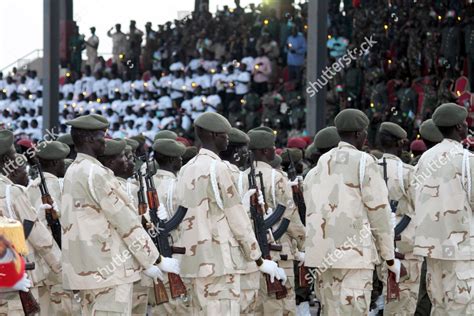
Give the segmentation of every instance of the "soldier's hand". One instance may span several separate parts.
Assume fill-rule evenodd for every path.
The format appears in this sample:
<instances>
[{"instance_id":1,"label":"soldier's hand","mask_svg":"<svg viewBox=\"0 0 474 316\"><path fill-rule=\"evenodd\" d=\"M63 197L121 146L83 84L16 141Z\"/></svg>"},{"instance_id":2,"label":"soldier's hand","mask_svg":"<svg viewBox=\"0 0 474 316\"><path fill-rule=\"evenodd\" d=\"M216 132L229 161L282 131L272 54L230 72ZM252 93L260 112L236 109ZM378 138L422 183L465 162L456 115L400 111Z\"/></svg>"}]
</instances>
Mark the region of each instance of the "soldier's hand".
<instances>
[{"instance_id":1,"label":"soldier's hand","mask_svg":"<svg viewBox=\"0 0 474 316\"><path fill-rule=\"evenodd\" d=\"M17 282L12 288L16 290L25 292L29 292L29 288L31 288L32 284L32 283L28 278L27 274L25 273L22 279Z\"/></svg>"},{"instance_id":2,"label":"soldier's hand","mask_svg":"<svg viewBox=\"0 0 474 316\"><path fill-rule=\"evenodd\" d=\"M278 268L279 281L280 279L282 283L282 285L286 285L285 284L287 280L287 276L283 268Z\"/></svg>"},{"instance_id":3,"label":"soldier's hand","mask_svg":"<svg viewBox=\"0 0 474 316\"><path fill-rule=\"evenodd\" d=\"M179 260L172 258L162 257L162 259L158 266L162 271L170 273L179 274L180 270Z\"/></svg>"},{"instance_id":4,"label":"soldier's hand","mask_svg":"<svg viewBox=\"0 0 474 316\"><path fill-rule=\"evenodd\" d=\"M166 207L162 205L161 204L158 208L158 210L157 215L159 219L164 221L168 219L168 215Z\"/></svg>"},{"instance_id":5,"label":"soldier's hand","mask_svg":"<svg viewBox=\"0 0 474 316\"><path fill-rule=\"evenodd\" d=\"M261 272L269 275L270 276L270 280L273 284L275 277L279 280L283 279L282 278L278 269L279 269L277 263L271 260L264 259L262 264L258 267ZM286 280L286 276L285 274L285 278Z\"/></svg>"},{"instance_id":6,"label":"soldier's hand","mask_svg":"<svg viewBox=\"0 0 474 316\"><path fill-rule=\"evenodd\" d=\"M250 199L252 195L256 193L256 189L249 189L244 195L241 201L241 202L246 209L249 210L250 208Z\"/></svg>"},{"instance_id":7,"label":"soldier's hand","mask_svg":"<svg viewBox=\"0 0 474 316\"><path fill-rule=\"evenodd\" d=\"M300 266L304 264L305 256L305 252L298 252L296 255L296 259L301 263L299 264Z\"/></svg>"},{"instance_id":8,"label":"soldier's hand","mask_svg":"<svg viewBox=\"0 0 474 316\"><path fill-rule=\"evenodd\" d=\"M302 182L303 178L301 176L297 176L293 181L289 181L289 184L292 188L294 186L298 186L301 180Z\"/></svg>"},{"instance_id":9,"label":"soldier's hand","mask_svg":"<svg viewBox=\"0 0 474 316\"><path fill-rule=\"evenodd\" d=\"M273 209L272 208L268 208L266 213L264 215L264 220L265 220L273 213Z\"/></svg>"},{"instance_id":10,"label":"soldier's hand","mask_svg":"<svg viewBox=\"0 0 474 316\"><path fill-rule=\"evenodd\" d=\"M397 224L397 220L396 216L394 212L392 212L390 213L391 217L391 223L394 230Z\"/></svg>"},{"instance_id":11,"label":"soldier's hand","mask_svg":"<svg viewBox=\"0 0 474 316\"><path fill-rule=\"evenodd\" d=\"M399 259L394 259L394 261L392 265L387 265L388 270L394 273L396 277L396 280L397 284L400 280L400 277L401 263Z\"/></svg>"},{"instance_id":12,"label":"soldier's hand","mask_svg":"<svg viewBox=\"0 0 474 316\"><path fill-rule=\"evenodd\" d=\"M145 270L144 273L146 275L151 278L155 281L159 278L162 282L164 279L163 272L157 266L153 265L152 266Z\"/></svg>"},{"instance_id":13,"label":"soldier's hand","mask_svg":"<svg viewBox=\"0 0 474 316\"><path fill-rule=\"evenodd\" d=\"M39 207L39 211L41 212L45 212L43 211L53 208L53 206L49 204L41 204Z\"/></svg>"}]
</instances>

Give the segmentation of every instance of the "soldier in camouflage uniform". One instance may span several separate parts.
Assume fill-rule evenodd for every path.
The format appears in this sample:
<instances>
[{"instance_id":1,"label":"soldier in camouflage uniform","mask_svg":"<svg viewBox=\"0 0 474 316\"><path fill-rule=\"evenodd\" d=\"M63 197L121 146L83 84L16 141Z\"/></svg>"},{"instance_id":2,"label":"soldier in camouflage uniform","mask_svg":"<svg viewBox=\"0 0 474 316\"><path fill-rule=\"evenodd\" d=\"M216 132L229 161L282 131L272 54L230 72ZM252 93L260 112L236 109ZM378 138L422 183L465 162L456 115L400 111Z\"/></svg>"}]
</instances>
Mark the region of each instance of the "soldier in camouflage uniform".
<instances>
[{"instance_id":1,"label":"soldier in camouflage uniform","mask_svg":"<svg viewBox=\"0 0 474 316\"><path fill-rule=\"evenodd\" d=\"M53 207L47 204L41 204L38 210L33 207L28 197L26 188L12 183L6 176L13 171L19 162L23 163L21 158L21 161L16 160L13 144L13 134L9 131L3 129L0 133L0 167L1 171L0 178L0 215L10 218L16 219L22 222L26 220L32 222L33 226L27 240L29 251L25 261L35 263L35 270L28 272L28 276L34 286L31 290L33 294L37 299L41 297L48 297L52 279L55 284L61 284L61 254L59 249L47 227L38 218L38 213L44 213L46 209ZM0 300L0 315L23 315L22 307L17 293L12 293L8 295L6 293ZM42 304L41 308L51 311L50 300L42 300Z\"/></svg>"},{"instance_id":2,"label":"soldier in camouflage uniform","mask_svg":"<svg viewBox=\"0 0 474 316\"><path fill-rule=\"evenodd\" d=\"M229 144L226 151L221 152L220 156L228 167L232 175L234 184L244 205L248 204L245 200L249 201L249 196L256 190L243 191L246 186L248 175L243 171L247 165L248 155L248 145L250 140L247 134L233 127L229 133ZM257 309L258 303L258 293L260 286L260 273L257 266L250 262L247 267L247 268L241 275L240 311L241 315L254 315ZM250 218L250 210L247 211Z\"/></svg>"},{"instance_id":3,"label":"soldier in camouflage uniform","mask_svg":"<svg viewBox=\"0 0 474 316\"><path fill-rule=\"evenodd\" d=\"M384 152L382 159L379 160L381 172L383 172L384 167L383 163L386 162L387 184L390 201L397 201L396 214L391 212L393 224L398 223L404 216L408 216L412 220L415 216L414 203L414 189L413 176L414 168L410 165L403 163L400 158L402 154L404 144L407 134L399 125L389 122L385 122L381 124L379 132L379 139L381 147ZM408 225L400 234L401 240L396 242L396 247L399 253L405 255L402 264L407 268L408 276L399 284L400 290L400 300L393 300L385 304L384 315L413 315L416 309L420 280L420 273L422 262L421 258L413 255L413 247L415 228L414 221L410 221ZM384 282L384 295L386 295L387 287L387 269L383 264L381 280Z\"/></svg>"},{"instance_id":4,"label":"soldier in camouflage uniform","mask_svg":"<svg viewBox=\"0 0 474 316\"><path fill-rule=\"evenodd\" d=\"M290 223L287 231L278 241L282 246L281 254L287 255L287 260L279 260L279 254L272 256L285 271L289 277L289 281L286 285L288 292L287 297L280 300L276 299L274 295L267 295L266 290L265 282L262 278L260 289L260 309L266 315L295 315L296 311L294 269L294 260L304 261L304 243L305 229L301 222L296 206L293 201L290 184L287 178L281 173L272 168L269 163L275 158L275 136L272 130L266 127L260 127L247 132L250 138L249 149L252 150L256 162L255 169L256 173L262 172L264 185L266 184L264 193L270 214L280 204L286 207L283 217L289 219Z\"/></svg>"},{"instance_id":5,"label":"soldier in camouflage uniform","mask_svg":"<svg viewBox=\"0 0 474 316\"><path fill-rule=\"evenodd\" d=\"M321 156L317 166L309 172L304 181L304 195L307 208L306 222L307 226L305 266L317 268L318 297L322 303L323 315L367 315L369 311L374 266L380 263L379 256L387 262L388 268L399 277L400 262L394 258L393 228L390 222L390 209L387 197L388 193L376 161L373 157L360 151L366 139L369 120L363 112L353 109L347 109L340 112L335 119L335 124L341 139L338 146Z\"/></svg>"},{"instance_id":6,"label":"soldier in camouflage uniform","mask_svg":"<svg viewBox=\"0 0 474 316\"><path fill-rule=\"evenodd\" d=\"M79 117L66 123L72 127L71 134L78 154L75 160L68 169L64 178L64 188L62 200L62 224L65 228L62 237L64 289L79 291L83 315L106 315L110 313L118 315L130 315L132 310L132 287L134 282L140 280L140 270L153 279L163 278L162 271L179 273L179 264L176 259L162 257L139 221L134 206L130 202L126 193L112 171L102 165L96 158L105 152L105 131L109 124L105 118L99 115L92 114Z\"/></svg>"},{"instance_id":7,"label":"soldier in camouflage uniform","mask_svg":"<svg viewBox=\"0 0 474 316\"><path fill-rule=\"evenodd\" d=\"M474 313L474 296L471 290L474 285L473 264L473 248L472 244L474 223L472 216L473 199L472 172L474 165L474 156L462 147L461 141L467 136L466 109L456 104L446 103L437 108L433 115L433 121L444 136L443 141L425 152L420 159L414 176L416 193L415 204L416 213L415 226L416 224L414 254L425 257L427 262L427 272L426 285L432 304L431 315L466 315Z\"/></svg>"},{"instance_id":8,"label":"soldier in camouflage uniform","mask_svg":"<svg viewBox=\"0 0 474 316\"><path fill-rule=\"evenodd\" d=\"M57 207L58 215L61 216L61 204L63 181L65 171L64 160L70 154L70 149L68 145L57 141L39 143L38 148L42 148L37 153L38 161L41 166L49 193ZM73 296L72 291L65 291L62 287L61 282L53 279L45 281L49 289L49 296L47 295L40 297L41 313L45 313L45 315L68 315L73 314L72 308L77 313L80 308ZM28 195L31 203L37 210L42 204L40 186L41 182L39 176L35 180L31 181L27 189ZM40 212L37 217L47 228L48 226L44 212Z\"/></svg>"},{"instance_id":9,"label":"soldier in camouflage uniform","mask_svg":"<svg viewBox=\"0 0 474 316\"><path fill-rule=\"evenodd\" d=\"M187 250L181 261L181 275L192 280L193 304L203 315L240 315L240 275L248 266L248 261L255 261L260 271L270 274L271 278L286 279L285 273L272 261L263 259L248 216L239 195L232 176L228 168L219 157L218 153L227 149L228 137L231 127L227 119L216 113L207 112L200 115L194 122L196 134L202 143L202 147L197 156L192 159L182 168L178 178L178 199L188 211L180 227L181 233L180 242Z\"/></svg>"}]
</instances>

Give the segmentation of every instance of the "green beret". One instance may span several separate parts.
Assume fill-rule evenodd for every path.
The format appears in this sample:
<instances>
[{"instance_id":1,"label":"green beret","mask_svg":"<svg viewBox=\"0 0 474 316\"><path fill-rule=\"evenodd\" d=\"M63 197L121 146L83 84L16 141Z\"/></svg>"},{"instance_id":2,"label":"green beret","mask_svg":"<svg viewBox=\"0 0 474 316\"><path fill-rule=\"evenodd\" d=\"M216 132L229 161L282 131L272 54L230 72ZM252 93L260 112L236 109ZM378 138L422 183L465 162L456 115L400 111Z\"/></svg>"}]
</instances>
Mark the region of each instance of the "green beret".
<instances>
[{"instance_id":1,"label":"green beret","mask_svg":"<svg viewBox=\"0 0 474 316\"><path fill-rule=\"evenodd\" d=\"M438 128L435 124L432 119L428 119L421 124L419 132L420 132L422 138L426 140L434 143L438 143L442 141L444 137L441 133Z\"/></svg>"},{"instance_id":2,"label":"green beret","mask_svg":"<svg viewBox=\"0 0 474 316\"><path fill-rule=\"evenodd\" d=\"M466 119L468 114L466 109L458 104L452 103L445 103L436 108L432 116L433 121L436 126L445 127L454 126L458 124L463 123Z\"/></svg>"},{"instance_id":3,"label":"green beret","mask_svg":"<svg viewBox=\"0 0 474 316\"><path fill-rule=\"evenodd\" d=\"M5 154L11 149L13 145L14 137L12 132L8 130L0 130L0 155L4 155Z\"/></svg>"},{"instance_id":4,"label":"green beret","mask_svg":"<svg viewBox=\"0 0 474 316\"><path fill-rule=\"evenodd\" d=\"M253 130L248 133L249 139L250 137L249 148L250 150L259 149L273 148L275 145L275 135L266 131L260 130Z\"/></svg>"},{"instance_id":5,"label":"green beret","mask_svg":"<svg viewBox=\"0 0 474 316\"><path fill-rule=\"evenodd\" d=\"M136 141L141 145L145 144L146 140L146 137L142 134L138 134L140 135L137 135L129 138Z\"/></svg>"},{"instance_id":6,"label":"green beret","mask_svg":"<svg viewBox=\"0 0 474 316\"><path fill-rule=\"evenodd\" d=\"M332 126L321 129L316 135L315 135L313 143L316 149L324 149L336 147L340 141L340 137L337 131L336 127Z\"/></svg>"},{"instance_id":7,"label":"green beret","mask_svg":"<svg viewBox=\"0 0 474 316\"><path fill-rule=\"evenodd\" d=\"M100 115L96 114L88 114L90 115L86 115L80 116L74 119L67 122L66 124L78 129L89 130L104 130L108 128L109 127L109 123L106 118Z\"/></svg>"},{"instance_id":8,"label":"green beret","mask_svg":"<svg viewBox=\"0 0 474 316\"><path fill-rule=\"evenodd\" d=\"M37 145L38 150L37 154L39 158L46 160L61 160L66 158L70 154L70 149L68 145L64 143L58 141L54 141L48 142L45 141Z\"/></svg>"},{"instance_id":9,"label":"green beret","mask_svg":"<svg viewBox=\"0 0 474 316\"><path fill-rule=\"evenodd\" d=\"M311 143L305 150L305 157L309 158L313 155L318 153L318 149L315 144L316 143Z\"/></svg>"},{"instance_id":10,"label":"green beret","mask_svg":"<svg viewBox=\"0 0 474 316\"><path fill-rule=\"evenodd\" d=\"M196 156L198 152L198 151L197 147L193 146L190 146L186 147L186 150L182 157L184 161L185 160L189 160Z\"/></svg>"},{"instance_id":11,"label":"green beret","mask_svg":"<svg viewBox=\"0 0 474 316\"><path fill-rule=\"evenodd\" d=\"M291 158L294 164L302 160L303 156L303 153L301 149L295 148L285 148L281 154L282 161L285 163L289 163L290 161L288 155L289 152L291 157Z\"/></svg>"},{"instance_id":12,"label":"green beret","mask_svg":"<svg viewBox=\"0 0 474 316\"><path fill-rule=\"evenodd\" d=\"M154 151L160 154L170 157L181 157L186 152L186 148L183 144L171 139L159 139L154 142L153 147L152 147Z\"/></svg>"},{"instance_id":13,"label":"green beret","mask_svg":"<svg viewBox=\"0 0 474 316\"><path fill-rule=\"evenodd\" d=\"M72 146L74 145L71 134L65 134L60 136L56 139L56 140L67 145Z\"/></svg>"},{"instance_id":14,"label":"green beret","mask_svg":"<svg viewBox=\"0 0 474 316\"><path fill-rule=\"evenodd\" d=\"M236 128L232 128L230 132L229 133L229 143L244 144L248 144L250 141L250 139L248 135L244 132Z\"/></svg>"},{"instance_id":15,"label":"green beret","mask_svg":"<svg viewBox=\"0 0 474 316\"><path fill-rule=\"evenodd\" d=\"M367 129L369 124L369 120L367 116L363 112L359 110L350 108L351 109L346 109L340 112L335 118L334 122L336 127L339 132L354 132L361 131Z\"/></svg>"},{"instance_id":16,"label":"green beret","mask_svg":"<svg viewBox=\"0 0 474 316\"><path fill-rule=\"evenodd\" d=\"M281 165L282 161L282 157L278 155L275 155L275 157L270 163L271 167L275 169L279 169Z\"/></svg>"},{"instance_id":17,"label":"green beret","mask_svg":"<svg viewBox=\"0 0 474 316\"><path fill-rule=\"evenodd\" d=\"M381 159L383 156L383 152L379 150L375 149L374 149L370 151L370 154L377 158L377 159Z\"/></svg>"},{"instance_id":18,"label":"green beret","mask_svg":"<svg viewBox=\"0 0 474 316\"><path fill-rule=\"evenodd\" d=\"M108 156L113 156L118 155L123 152L126 146L126 142L127 141L123 140L106 139L105 142L105 149L104 153L101 157Z\"/></svg>"},{"instance_id":19,"label":"green beret","mask_svg":"<svg viewBox=\"0 0 474 316\"><path fill-rule=\"evenodd\" d=\"M131 147L132 151L135 151L139 146L140 145L139 142L133 139L127 138L124 139L127 144L127 145ZM120 139L115 139L118 140Z\"/></svg>"},{"instance_id":20,"label":"green beret","mask_svg":"<svg viewBox=\"0 0 474 316\"><path fill-rule=\"evenodd\" d=\"M155 135L154 139L155 141L159 139L169 139L176 140L178 136L175 132L168 130L161 130Z\"/></svg>"},{"instance_id":21,"label":"green beret","mask_svg":"<svg viewBox=\"0 0 474 316\"><path fill-rule=\"evenodd\" d=\"M125 147L125 149L124 149L126 153L131 153L133 150L131 146L127 144Z\"/></svg>"},{"instance_id":22,"label":"green beret","mask_svg":"<svg viewBox=\"0 0 474 316\"><path fill-rule=\"evenodd\" d=\"M232 127L227 119L223 116L217 113L211 112L205 112L198 116L194 122L194 125L209 131L217 133L229 133Z\"/></svg>"},{"instance_id":23,"label":"green beret","mask_svg":"<svg viewBox=\"0 0 474 316\"><path fill-rule=\"evenodd\" d=\"M275 133L274 130L269 127L265 126L259 126L261 127L257 127L253 129L249 130L249 132L254 131L265 131L273 134Z\"/></svg>"},{"instance_id":24,"label":"green beret","mask_svg":"<svg viewBox=\"0 0 474 316\"><path fill-rule=\"evenodd\" d=\"M399 139L403 139L407 138L407 132L401 127L397 124L392 122L384 122L380 125L379 132L380 133L382 133L391 135Z\"/></svg>"}]
</instances>

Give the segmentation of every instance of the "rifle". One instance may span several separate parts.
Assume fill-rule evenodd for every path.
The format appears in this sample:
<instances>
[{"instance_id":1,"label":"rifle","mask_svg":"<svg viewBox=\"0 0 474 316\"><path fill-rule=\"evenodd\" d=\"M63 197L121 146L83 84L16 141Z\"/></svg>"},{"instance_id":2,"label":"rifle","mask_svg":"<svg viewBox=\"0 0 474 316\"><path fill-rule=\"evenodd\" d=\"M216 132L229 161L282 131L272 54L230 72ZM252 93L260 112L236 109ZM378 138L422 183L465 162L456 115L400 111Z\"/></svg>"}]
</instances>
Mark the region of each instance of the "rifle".
<instances>
[{"instance_id":1,"label":"rifle","mask_svg":"<svg viewBox=\"0 0 474 316\"><path fill-rule=\"evenodd\" d=\"M139 184L139 189L137 193L138 199L138 213L139 215L143 215L147 212L148 206L145 197L145 192L143 184L143 176L140 170L135 171L135 177L137 181Z\"/></svg>"},{"instance_id":2,"label":"rifle","mask_svg":"<svg viewBox=\"0 0 474 316\"><path fill-rule=\"evenodd\" d=\"M271 226L267 228L264 219L264 214L266 211L265 206L260 205L258 201L258 188L256 182L255 170L253 162L253 157L251 152L249 156L250 162L250 172L248 176L249 184L249 189L256 189L255 194L251 196L250 211L254 226L255 235L262 253L262 257L265 259L271 260L270 249L271 251L271 246L268 242L267 235L267 231ZM271 294L275 293L277 299L281 299L287 297L287 290L278 279L271 282L269 274L265 274L267 287L267 293ZM281 251L281 245L279 245L279 251Z\"/></svg>"},{"instance_id":3,"label":"rifle","mask_svg":"<svg viewBox=\"0 0 474 316\"><path fill-rule=\"evenodd\" d=\"M19 295L22 306L23 311L26 316L33 315L40 312L40 306L31 292L31 291L27 292L19 291ZM25 240L27 240L31 232L34 225L34 222L27 220L23 220L23 224L24 230ZM35 263L33 262L31 263L25 263L25 270L35 270Z\"/></svg>"},{"instance_id":4,"label":"rifle","mask_svg":"<svg viewBox=\"0 0 474 316\"><path fill-rule=\"evenodd\" d=\"M292 186L293 199L297 207L301 222L305 225L306 207L302 191L301 190L299 183L297 186ZM288 149L287 154L289 159L288 176L291 181L293 181L297 178L297 174L296 169L289 150Z\"/></svg>"},{"instance_id":5,"label":"rifle","mask_svg":"<svg viewBox=\"0 0 474 316\"><path fill-rule=\"evenodd\" d=\"M396 275L388 269L387 286L387 303L396 299L400 301L400 290L399 285L396 281ZM388 179L386 158L383 156L382 162L378 164L381 165L383 169L383 177L388 190ZM392 213L396 213L398 204L398 201L390 200L390 205ZM400 273L400 277L407 275L406 268L401 263ZM404 259L404 255L395 251L395 258L400 259ZM394 244L396 246L397 235L395 235Z\"/></svg>"},{"instance_id":6,"label":"rifle","mask_svg":"<svg viewBox=\"0 0 474 316\"><path fill-rule=\"evenodd\" d=\"M291 186L293 199L297 207L299 216L302 223L305 227L306 221L305 223L306 211L306 207L302 191L299 184L296 186ZM305 288L310 286L309 280L305 277L309 272L308 268L303 265L298 266L299 272L299 278L298 282L300 287ZM288 159L289 159L288 175L290 180L293 181L297 178L297 174L296 169L289 150L287 150Z\"/></svg>"},{"instance_id":7,"label":"rifle","mask_svg":"<svg viewBox=\"0 0 474 316\"><path fill-rule=\"evenodd\" d=\"M180 206L173 216L168 221L160 220L157 214L159 206L159 201L157 192L154 184L152 172L147 159L145 159L146 167L145 181L146 185L148 206L151 222L151 226L155 228L154 236L152 239L163 257L172 257L172 254L185 254L185 248L171 246L169 240L171 231L176 229L186 214L187 208ZM185 286L180 276L173 273L168 273L168 277L171 297L175 299L179 297L186 297L187 291ZM164 285L159 279L154 288L155 292L156 303L161 304L169 301Z\"/></svg>"},{"instance_id":8,"label":"rifle","mask_svg":"<svg viewBox=\"0 0 474 316\"><path fill-rule=\"evenodd\" d=\"M43 204L48 204L52 206L52 208L45 210L45 216L47 223L51 230L53 238L59 247L61 249L61 226L58 215L56 211L53 207L54 201L49 193L45 179L41 167L39 163L35 164L40 177L40 182L39 187L41 194L41 199Z\"/></svg>"}]
</instances>

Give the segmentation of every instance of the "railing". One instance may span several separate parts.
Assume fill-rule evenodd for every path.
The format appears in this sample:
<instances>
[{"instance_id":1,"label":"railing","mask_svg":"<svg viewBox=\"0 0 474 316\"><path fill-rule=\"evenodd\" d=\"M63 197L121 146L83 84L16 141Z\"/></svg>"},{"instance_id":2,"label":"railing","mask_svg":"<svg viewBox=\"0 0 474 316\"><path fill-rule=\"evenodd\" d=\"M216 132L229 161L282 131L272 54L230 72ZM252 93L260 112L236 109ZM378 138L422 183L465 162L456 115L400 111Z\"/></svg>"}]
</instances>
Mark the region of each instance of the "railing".
<instances>
[{"instance_id":1,"label":"railing","mask_svg":"<svg viewBox=\"0 0 474 316\"><path fill-rule=\"evenodd\" d=\"M0 72L11 69L11 68L16 67L18 71L22 70L25 67L32 61L43 56L43 49L36 49L32 51L13 62L6 66L1 69L0 68Z\"/></svg>"}]
</instances>

